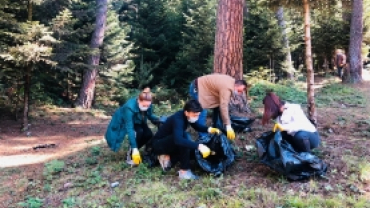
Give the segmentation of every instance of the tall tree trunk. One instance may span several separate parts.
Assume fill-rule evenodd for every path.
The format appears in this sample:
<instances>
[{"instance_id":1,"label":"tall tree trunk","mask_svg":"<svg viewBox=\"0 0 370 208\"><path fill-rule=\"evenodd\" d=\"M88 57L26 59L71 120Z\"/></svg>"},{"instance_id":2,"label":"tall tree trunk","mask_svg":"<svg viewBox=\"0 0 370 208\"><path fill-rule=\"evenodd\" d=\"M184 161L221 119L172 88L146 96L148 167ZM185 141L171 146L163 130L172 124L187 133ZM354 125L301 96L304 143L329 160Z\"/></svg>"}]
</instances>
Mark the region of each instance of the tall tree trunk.
<instances>
[{"instance_id":1,"label":"tall tree trunk","mask_svg":"<svg viewBox=\"0 0 370 208\"><path fill-rule=\"evenodd\" d=\"M317 123L316 116L315 104L314 95L314 73L312 61L311 39L310 28L310 9L309 0L303 0L304 14L305 37L305 54L307 73L307 97L308 109L309 119L316 124Z\"/></svg>"},{"instance_id":2,"label":"tall tree trunk","mask_svg":"<svg viewBox=\"0 0 370 208\"><path fill-rule=\"evenodd\" d=\"M29 103L30 87L31 73L33 65L32 61L31 63L30 61L26 67L25 66L24 77L24 100L23 117L22 130L24 131L28 130L29 125L28 122ZM32 20L32 11L33 9L32 0L29 0L28 3L28 8L27 10L28 14L28 18L27 20L31 22Z\"/></svg>"},{"instance_id":3,"label":"tall tree trunk","mask_svg":"<svg viewBox=\"0 0 370 208\"><path fill-rule=\"evenodd\" d=\"M243 57L243 14L244 0L219 0L217 12L217 21L215 42L214 65L214 72L220 73L227 74L233 77L238 80L243 78L243 67L242 63Z\"/></svg>"},{"instance_id":4,"label":"tall tree trunk","mask_svg":"<svg viewBox=\"0 0 370 208\"><path fill-rule=\"evenodd\" d=\"M285 58L285 63L288 71L287 72L288 78L292 80L294 78L293 73L293 69L292 60L289 43L289 40L287 36L286 27L286 23L284 17L284 10L282 6L280 6L277 11L276 13L276 17L278 21L278 24L281 29L282 35L283 40L282 40L284 48Z\"/></svg>"},{"instance_id":5,"label":"tall tree trunk","mask_svg":"<svg viewBox=\"0 0 370 208\"><path fill-rule=\"evenodd\" d=\"M363 25L363 18L362 20L363 12L363 0L353 0L353 7L351 19L350 34L349 57L349 70L349 76L342 81L349 83L358 83L362 81L362 65L363 65L361 52L362 52Z\"/></svg>"},{"instance_id":6,"label":"tall tree trunk","mask_svg":"<svg viewBox=\"0 0 370 208\"><path fill-rule=\"evenodd\" d=\"M107 0L96 0L97 8L95 27L91 40L90 47L94 53L89 57L88 62L89 68L84 70L83 81L78 97L75 103L76 106L84 108L91 108L94 97L95 85L98 72L100 57L100 47L103 43L105 28L106 28L107 10Z\"/></svg>"}]
</instances>

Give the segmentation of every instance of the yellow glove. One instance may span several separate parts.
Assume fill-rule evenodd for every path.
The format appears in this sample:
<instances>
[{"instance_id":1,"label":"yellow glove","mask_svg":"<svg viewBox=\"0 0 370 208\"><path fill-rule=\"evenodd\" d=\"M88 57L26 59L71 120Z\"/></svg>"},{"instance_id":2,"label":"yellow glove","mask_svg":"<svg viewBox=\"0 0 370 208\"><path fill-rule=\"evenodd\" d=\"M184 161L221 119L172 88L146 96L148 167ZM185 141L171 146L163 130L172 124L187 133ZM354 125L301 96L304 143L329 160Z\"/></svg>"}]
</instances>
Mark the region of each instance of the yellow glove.
<instances>
[{"instance_id":1,"label":"yellow glove","mask_svg":"<svg viewBox=\"0 0 370 208\"><path fill-rule=\"evenodd\" d=\"M234 140L235 138L235 133L231 126L232 125L228 125L226 126L227 134L227 138L231 140Z\"/></svg>"},{"instance_id":2,"label":"yellow glove","mask_svg":"<svg viewBox=\"0 0 370 208\"><path fill-rule=\"evenodd\" d=\"M220 134L220 130L217 128L215 128L209 127L208 130L209 133L214 134L216 134L214 133Z\"/></svg>"},{"instance_id":3,"label":"yellow glove","mask_svg":"<svg viewBox=\"0 0 370 208\"><path fill-rule=\"evenodd\" d=\"M207 146L203 144L199 144L198 146L198 150L202 153L203 158L204 158L208 157L211 153L211 151Z\"/></svg>"},{"instance_id":4,"label":"yellow glove","mask_svg":"<svg viewBox=\"0 0 370 208\"><path fill-rule=\"evenodd\" d=\"M137 148L133 148L132 155L132 160L135 165L139 165L142 161L140 154Z\"/></svg>"},{"instance_id":5,"label":"yellow glove","mask_svg":"<svg viewBox=\"0 0 370 208\"><path fill-rule=\"evenodd\" d=\"M275 123L274 127L273 128L273 132L276 132L277 129L281 131L285 131L284 130L280 124L279 123Z\"/></svg>"}]
</instances>

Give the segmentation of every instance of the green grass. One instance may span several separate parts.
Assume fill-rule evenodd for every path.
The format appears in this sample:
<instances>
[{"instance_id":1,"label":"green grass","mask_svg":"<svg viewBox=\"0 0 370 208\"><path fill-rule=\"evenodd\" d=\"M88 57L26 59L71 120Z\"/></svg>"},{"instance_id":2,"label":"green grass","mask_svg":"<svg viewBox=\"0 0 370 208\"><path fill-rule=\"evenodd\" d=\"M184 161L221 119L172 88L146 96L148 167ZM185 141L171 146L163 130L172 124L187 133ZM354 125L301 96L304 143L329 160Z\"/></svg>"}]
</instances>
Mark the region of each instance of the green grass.
<instances>
[{"instance_id":1,"label":"green grass","mask_svg":"<svg viewBox=\"0 0 370 208\"><path fill-rule=\"evenodd\" d=\"M281 84L276 84L266 81L258 81L250 90L248 94L254 98L251 104L252 109L259 108L263 106L262 101L267 91L272 91L276 94L283 100L291 103L295 103L304 105L307 104L307 93L305 89L303 89L299 83L295 83L289 82ZM342 104L346 105L363 107L368 103L364 95L359 91L347 85L344 85L340 83L331 83L333 84L326 85L315 94L315 102L318 107L327 107L335 104L339 106Z\"/></svg>"},{"instance_id":2,"label":"green grass","mask_svg":"<svg viewBox=\"0 0 370 208\"><path fill-rule=\"evenodd\" d=\"M303 90L298 88L298 86L294 85L286 85L274 84L270 82L265 81L261 81L252 86L249 92L249 95L254 97L255 98L251 104L252 109L254 108L261 107L263 106L262 101L267 91L272 91L279 96L282 100L287 101L293 103L298 103L302 104L307 103L306 92Z\"/></svg>"},{"instance_id":3,"label":"green grass","mask_svg":"<svg viewBox=\"0 0 370 208\"><path fill-rule=\"evenodd\" d=\"M234 182L240 178L232 176L211 177L201 173L202 178L197 181L179 181L176 173L177 167L165 174L159 167L150 169L143 165L133 168L124 163L125 152L113 153L104 145L99 145L62 160L55 160L46 164L44 172L52 175L52 179L43 177L39 180L30 181L26 180L19 185L28 187L23 201L17 202L20 207L33 207L52 206L46 203L47 198L60 198L60 208L79 207L141 207L145 208L158 207L215 207L219 208L268 207L300 207L305 208L316 207L352 207L365 208L370 201L361 195L348 194L333 184L324 183L320 181L312 180L308 183L300 185L302 189L291 190L291 184L275 175L269 182L277 185L278 189L267 188L264 184L252 185L242 181ZM368 172L366 158L353 157L349 152L343 159L348 167L348 180L351 185L360 182L361 174L364 178ZM324 197L316 192L321 189L326 189L329 194ZM91 164L86 160L90 157L96 157L97 164ZM110 184L119 181L119 186L111 189ZM73 185L61 191L60 190L67 182ZM342 187L348 187L344 183ZM351 174L357 176L352 178ZM14 172L14 169L8 171Z\"/></svg>"},{"instance_id":4,"label":"green grass","mask_svg":"<svg viewBox=\"0 0 370 208\"><path fill-rule=\"evenodd\" d=\"M359 91L346 85L339 83L333 83L335 84L330 84L323 87L317 94L317 99L316 101L320 107L325 107L330 105L336 103L347 105L353 105L357 107L358 106L362 107L366 105L367 101L364 95Z\"/></svg>"}]
</instances>

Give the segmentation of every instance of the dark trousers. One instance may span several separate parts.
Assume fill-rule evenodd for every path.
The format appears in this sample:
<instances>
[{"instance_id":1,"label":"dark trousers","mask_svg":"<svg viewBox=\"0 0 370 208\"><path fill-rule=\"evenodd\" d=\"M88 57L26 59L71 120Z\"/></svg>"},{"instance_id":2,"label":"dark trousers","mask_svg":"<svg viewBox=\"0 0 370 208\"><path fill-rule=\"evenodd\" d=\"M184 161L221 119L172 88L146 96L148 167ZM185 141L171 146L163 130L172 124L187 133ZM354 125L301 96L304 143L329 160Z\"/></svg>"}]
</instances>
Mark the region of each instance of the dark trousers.
<instances>
[{"instance_id":1,"label":"dark trousers","mask_svg":"<svg viewBox=\"0 0 370 208\"><path fill-rule=\"evenodd\" d=\"M339 67L338 65L337 69L338 77L341 78L342 77L342 73L343 67Z\"/></svg>"},{"instance_id":2,"label":"dark trousers","mask_svg":"<svg viewBox=\"0 0 370 208\"><path fill-rule=\"evenodd\" d=\"M318 133L319 132L312 132L302 131L298 131L294 136L294 137L290 135L285 132L282 132L282 137L290 143L297 152L310 152L310 151L318 146L320 142L320 137Z\"/></svg>"},{"instance_id":3,"label":"dark trousers","mask_svg":"<svg viewBox=\"0 0 370 208\"><path fill-rule=\"evenodd\" d=\"M191 149L186 147L176 145L174 141L174 137L171 135L164 138L153 140L152 145L152 149L154 154L159 155L170 155L172 165L173 164L175 164L178 160L180 163L180 169L186 170L190 169L190 153ZM191 138L189 133L185 132L184 133L184 138L190 140Z\"/></svg>"},{"instance_id":4,"label":"dark trousers","mask_svg":"<svg viewBox=\"0 0 370 208\"><path fill-rule=\"evenodd\" d=\"M146 148L147 150L149 145L150 147L150 145L148 142L152 139L153 135L153 134L151 130L146 123L142 124L136 124L134 125L134 129L136 133L136 141L138 149L139 149L143 146L147 144Z\"/></svg>"}]
</instances>

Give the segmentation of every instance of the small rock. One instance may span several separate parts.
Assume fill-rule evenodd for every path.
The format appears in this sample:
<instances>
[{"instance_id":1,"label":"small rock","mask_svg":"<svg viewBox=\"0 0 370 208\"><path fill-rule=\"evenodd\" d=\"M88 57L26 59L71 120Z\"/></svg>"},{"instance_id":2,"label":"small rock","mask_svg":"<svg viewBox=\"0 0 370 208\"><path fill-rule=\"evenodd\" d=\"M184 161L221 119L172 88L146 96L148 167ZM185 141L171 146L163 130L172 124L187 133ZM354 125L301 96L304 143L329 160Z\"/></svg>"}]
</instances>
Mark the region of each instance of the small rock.
<instances>
[{"instance_id":1,"label":"small rock","mask_svg":"<svg viewBox=\"0 0 370 208\"><path fill-rule=\"evenodd\" d=\"M114 188L118 186L119 184L119 182L113 182L115 183L111 183L111 187Z\"/></svg>"},{"instance_id":2,"label":"small rock","mask_svg":"<svg viewBox=\"0 0 370 208\"><path fill-rule=\"evenodd\" d=\"M330 127L328 130L329 133L333 133L333 131Z\"/></svg>"},{"instance_id":3,"label":"small rock","mask_svg":"<svg viewBox=\"0 0 370 208\"><path fill-rule=\"evenodd\" d=\"M73 183L65 183L63 187L65 189L67 189L73 187Z\"/></svg>"},{"instance_id":4,"label":"small rock","mask_svg":"<svg viewBox=\"0 0 370 208\"><path fill-rule=\"evenodd\" d=\"M341 103L341 108L346 108L346 105L342 104Z\"/></svg>"},{"instance_id":5,"label":"small rock","mask_svg":"<svg viewBox=\"0 0 370 208\"><path fill-rule=\"evenodd\" d=\"M31 132L27 132L26 134L28 138L29 137L31 136Z\"/></svg>"}]
</instances>

